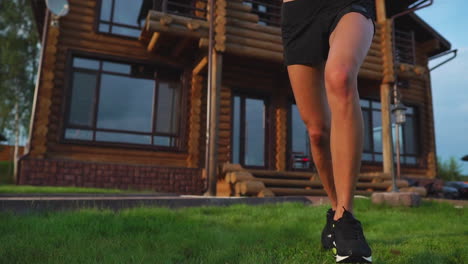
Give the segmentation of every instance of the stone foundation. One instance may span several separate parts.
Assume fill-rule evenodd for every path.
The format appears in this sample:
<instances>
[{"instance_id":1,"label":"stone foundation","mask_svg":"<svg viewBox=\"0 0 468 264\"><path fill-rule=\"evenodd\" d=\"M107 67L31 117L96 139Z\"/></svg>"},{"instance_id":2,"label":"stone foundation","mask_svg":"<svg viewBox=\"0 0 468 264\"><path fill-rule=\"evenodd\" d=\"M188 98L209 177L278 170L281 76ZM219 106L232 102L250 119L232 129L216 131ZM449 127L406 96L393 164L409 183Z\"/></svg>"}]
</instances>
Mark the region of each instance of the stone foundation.
<instances>
[{"instance_id":1,"label":"stone foundation","mask_svg":"<svg viewBox=\"0 0 468 264\"><path fill-rule=\"evenodd\" d=\"M18 183L25 185L60 186L94 187L99 188L110 188L140 190L150 190L162 192L167 192L179 194L190 194L199 195L203 193L204 182L201 176L202 169L198 168L173 167L104 163L97 163L68 160L37 159L26 157L20 160L19 176Z\"/></svg>"}]
</instances>

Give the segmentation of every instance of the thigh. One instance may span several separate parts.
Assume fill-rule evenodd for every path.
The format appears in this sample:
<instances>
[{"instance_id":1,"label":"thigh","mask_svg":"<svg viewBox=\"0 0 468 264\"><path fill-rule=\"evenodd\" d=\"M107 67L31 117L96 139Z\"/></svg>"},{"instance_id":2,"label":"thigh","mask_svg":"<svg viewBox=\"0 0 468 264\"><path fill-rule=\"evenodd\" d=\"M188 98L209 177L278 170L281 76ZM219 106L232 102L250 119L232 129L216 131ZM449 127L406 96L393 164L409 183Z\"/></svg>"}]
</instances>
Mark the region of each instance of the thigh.
<instances>
[{"instance_id":1,"label":"thigh","mask_svg":"<svg viewBox=\"0 0 468 264\"><path fill-rule=\"evenodd\" d=\"M357 76L359 69L365 58L371 45L374 31L374 26L372 21L361 14L356 12L349 12L341 18L333 32L331 33L329 41L330 47L326 64L325 71L329 70L331 68L343 70L350 73L353 76Z\"/></svg>"},{"instance_id":2,"label":"thigh","mask_svg":"<svg viewBox=\"0 0 468 264\"><path fill-rule=\"evenodd\" d=\"M313 67L306 65L295 64L287 66L290 81L298 109L302 119L305 122L308 129L327 130L329 127L330 112L326 95L324 84L324 66L323 64L318 67Z\"/></svg>"}]
</instances>

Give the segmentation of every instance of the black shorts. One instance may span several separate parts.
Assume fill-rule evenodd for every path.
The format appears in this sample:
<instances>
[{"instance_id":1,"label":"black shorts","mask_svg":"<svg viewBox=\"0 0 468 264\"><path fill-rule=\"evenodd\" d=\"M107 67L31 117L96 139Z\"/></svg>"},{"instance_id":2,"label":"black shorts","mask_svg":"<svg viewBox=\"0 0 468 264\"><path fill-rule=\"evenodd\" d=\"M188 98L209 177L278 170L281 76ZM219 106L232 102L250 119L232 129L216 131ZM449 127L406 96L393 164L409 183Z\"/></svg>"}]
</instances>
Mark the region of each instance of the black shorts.
<instances>
[{"instance_id":1,"label":"black shorts","mask_svg":"<svg viewBox=\"0 0 468 264\"><path fill-rule=\"evenodd\" d=\"M327 59L329 50L329 37L338 23L342 16L350 12L357 12L363 14L366 18L371 19L374 25L374 36L375 34L375 5L374 0L294 0L282 3L281 14L281 26L284 60L284 65L301 64L313 66L321 65Z\"/></svg>"}]
</instances>

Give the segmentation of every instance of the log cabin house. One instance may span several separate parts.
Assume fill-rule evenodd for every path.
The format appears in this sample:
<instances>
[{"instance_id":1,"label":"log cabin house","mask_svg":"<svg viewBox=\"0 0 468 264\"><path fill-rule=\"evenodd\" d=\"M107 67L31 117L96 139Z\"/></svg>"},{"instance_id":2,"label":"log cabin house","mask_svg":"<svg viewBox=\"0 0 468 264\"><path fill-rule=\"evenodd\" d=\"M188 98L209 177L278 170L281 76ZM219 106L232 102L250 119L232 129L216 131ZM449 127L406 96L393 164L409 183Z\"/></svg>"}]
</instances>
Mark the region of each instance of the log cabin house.
<instances>
[{"instance_id":1,"label":"log cabin house","mask_svg":"<svg viewBox=\"0 0 468 264\"><path fill-rule=\"evenodd\" d=\"M52 15L46 9L45 0L31 0L38 30L42 38L42 52L34 100L27 153L20 158L18 184L61 185L130 189L145 189L182 194L203 194L207 188L207 177L204 173L207 111L207 83L208 39L210 18L206 0L70 0L70 13L59 19L58 26L51 26ZM213 85L217 86L219 112L217 153L218 171L218 195L302 195L323 194L311 160L309 139L295 104L286 69L283 64L280 23L281 0L215 0L213 66L215 70ZM430 75L427 59L450 49L450 43L414 13L400 17L392 25L390 17L409 8L416 0L376 0L377 26L372 45L359 74L359 90L365 126L365 139L358 193L367 194L374 190L388 188L388 175L394 171L392 152L394 141L390 132L390 96L393 83L397 82L403 103L408 107L406 121L401 130L401 177L434 178L436 173L436 155ZM263 184L234 184L252 176ZM228 173L237 169L248 173Z\"/></svg>"}]
</instances>

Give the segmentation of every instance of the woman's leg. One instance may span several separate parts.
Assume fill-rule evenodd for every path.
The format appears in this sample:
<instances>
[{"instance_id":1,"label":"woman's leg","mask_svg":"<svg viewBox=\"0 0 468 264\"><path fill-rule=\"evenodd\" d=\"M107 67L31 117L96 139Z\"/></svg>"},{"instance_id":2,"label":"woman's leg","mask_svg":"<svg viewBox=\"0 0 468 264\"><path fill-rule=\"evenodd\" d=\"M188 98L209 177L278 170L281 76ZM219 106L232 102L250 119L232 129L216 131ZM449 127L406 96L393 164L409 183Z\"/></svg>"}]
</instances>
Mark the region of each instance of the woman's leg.
<instances>
[{"instance_id":1,"label":"woman's leg","mask_svg":"<svg viewBox=\"0 0 468 264\"><path fill-rule=\"evenodd\" d=\"M306 126L310 140L312 156L320 178L327 194L331 202L332 208L335 211L337 202L332 167L330 148L330 114L324 86L324 65L316 68L310 66L295 64L297 65L289 65L287 68L293 92L300 115Z\"/></svg>"},{"instance_id":2,"label":"woman's leg","mask_svg":"<svg viewBox=\"0 0 468 264\"><path fill-rule=\"evenodd\" d=\"M357 77L359 69L371 45L373 34L373 22L357 12L351 12L342 17L330 37L330 49L325 68L325 84L332 117L331 122L331 151L335 185L337 196L337 208L334 219L340 219L344 211L343 207L353 213L353 199L355 187L360 168L363 143L363 119L359 101L359 95L357 89Z\"/></svg>"}]
</instances>

